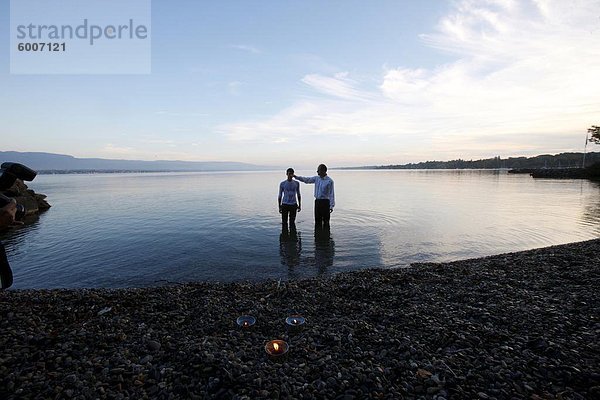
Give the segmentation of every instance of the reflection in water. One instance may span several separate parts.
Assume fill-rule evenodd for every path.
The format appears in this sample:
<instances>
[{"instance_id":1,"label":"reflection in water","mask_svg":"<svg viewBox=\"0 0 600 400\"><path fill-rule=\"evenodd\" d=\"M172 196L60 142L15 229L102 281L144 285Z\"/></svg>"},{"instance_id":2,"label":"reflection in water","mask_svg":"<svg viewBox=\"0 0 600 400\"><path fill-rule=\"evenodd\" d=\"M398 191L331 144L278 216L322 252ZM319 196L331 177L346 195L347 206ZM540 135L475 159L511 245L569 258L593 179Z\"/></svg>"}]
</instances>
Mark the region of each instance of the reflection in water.
<instances>
[{"instance_id":1,"label":"reflection in water","mask_svg":"<svg viewBox=\"0 0 600 400\"><path fill-rule=\"evenodd\" d=\"M43 214L27 216L24 221L25 224L20 226L16 225L4 231L0 232L0 240L5 248L3 251L8 261L6 262L10 263L10 260L18 256L17 249L20 247L24 247L27 236L31 237L40 227L40 217L44 215L44 212Z\"/></svg>"},{"instance_id":2,"label":"reflection in water","mask_svg":"<svg viewBox=\"0 0 600 400\"><path fill-rule=\"evenodd\" d=\"M287 225L282 225L282 231L280 235L280 250L281 264L287 266L290 277L291 279L294 274L294 268L300 265L300 260L302 248L302 243L301 236L296 229L295 224L292 224L289 231Z\"/></svg>"},{"instance_id":3,"label":"reflection in water","mask_svg":"<svg viewBox=\"0 0 600 400\"><path fill-rule=\"evenodd\" d=\"M314 256L302 254L303 250L301 232L297 232L294 224L289 231L284 224L280 237L280 257L281 265L288 267L288 279L294 279L303 276L313 276L314 272L307 271L300 268L308 265L316 267L316 275L325 275L334 264L335 244L332 238L329 226L319 226L315 225L314 236Z\"/></svg>"},{"instance_id":4,"label":"reflection in water","mask_svg":"<svg viewBox=\"0 0 600 400\"><path fill-rule=\"evenodd\" d=\"M582 217L582 224L595 228L595 233L600 235L600 182L596 181L592 181L590 186L597 190L596 196L590 196L589 200L584 206ZM583 191L583 182L582 184L582 193Z\"/></svg>"},{"instance_id":5,"label":"reflection in water","mask_svg":"<svg viewBox=\"0 0 600 400\"><path fill-rule=\"evenodd\" d=\"M11 286L13 281L13 272L10 264L10 260L15 257L15 248L25 240L27 234L32 235L38 228L40 217L37 215L26 216L24 225L15 225L0 232L0 284L3 289Z\"/></svg>"},{"instance_id":6,"label":"reflection in water","mask_svg":"<svg viewBox=\"0 0 600 400\"><path fill-rule=\"evenodd\" d=\"M329 225L319 226L321 225L315 225L314 237L315 239L315 265L317 268L317 274L321 275L327 272L327 269L333 265L335 250L335 244L332 239Z\"/></svg>"},{"instance_id":7,"label":"reflection in water","mask_svg":"<svg viewBox=\"0 0 600 400\"><path fill-rule=\"evenodd\" d=\"M44 212L39 215L31 215L26 217L24 221L24 225L16 225L4 231L0 232L0 240L2 240L7 247L12 247L13 243L15 245L19 243L24 240L26 235L30 235L36 231L40 228L40 219L44 217Z\"/></svg>"}]
</instances>

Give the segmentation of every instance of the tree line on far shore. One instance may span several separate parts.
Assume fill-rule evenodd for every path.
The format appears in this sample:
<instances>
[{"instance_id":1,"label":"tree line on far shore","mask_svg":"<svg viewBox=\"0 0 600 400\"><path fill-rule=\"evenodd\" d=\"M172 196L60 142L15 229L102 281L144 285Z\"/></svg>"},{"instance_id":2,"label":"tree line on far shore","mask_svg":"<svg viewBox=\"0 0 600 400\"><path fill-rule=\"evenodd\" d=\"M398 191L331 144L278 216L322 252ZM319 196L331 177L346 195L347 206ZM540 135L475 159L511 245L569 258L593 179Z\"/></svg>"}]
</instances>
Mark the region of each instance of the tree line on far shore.
<instances>
[{"instance_id":1,"label":"tree line on far shore","mask_svg":"<svg viewBox=\"0 0 600 400\"><path fill-rule=\"evenodd\" d=\"M466 160L460 159L448 161L430 161L397 165L370 166L362 168L369 169L505 169L525 169L548 168L573 168L582 167L583 157L583 153L579 152L577 153L562 153L555 155L541 155L533 157L510 157L504 159L498 156L492 158L476 160ZM596 163L600 163L600 152L588 152L585 158L585 166L588 167Z\"/></svg>"}]
</instances>

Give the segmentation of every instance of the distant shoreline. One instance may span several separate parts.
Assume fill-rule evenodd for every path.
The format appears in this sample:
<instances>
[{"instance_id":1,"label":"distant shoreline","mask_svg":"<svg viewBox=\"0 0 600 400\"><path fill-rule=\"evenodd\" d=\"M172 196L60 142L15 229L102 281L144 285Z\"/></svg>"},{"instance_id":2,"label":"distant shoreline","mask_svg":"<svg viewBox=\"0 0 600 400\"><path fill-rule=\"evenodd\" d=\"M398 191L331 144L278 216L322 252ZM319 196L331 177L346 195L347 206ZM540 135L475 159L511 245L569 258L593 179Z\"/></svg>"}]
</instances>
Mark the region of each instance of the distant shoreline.
<instances>
[{"instance_id":1,"label":"distant shoreline","mask_svg":"<svg viewBox=\"0 0 600 400\"><path fill-rule=\"evenodd\" d=\"M414 163L364 166L360 167L343 167L337 169L486 169L495 170L532 168L533 169L572 168L581 168L584 160L584 153L570 152L553 155L540 155L533 157L511 157L505 158L497 157L485 159L473 160L467 160L459 159L447 161L429 161ZM588 152L585 156L585 167L600 162L600 152Z\"/></svg>"},{"instance_id":2,"label":"distant shoreline","mask_svg":"<svg viewBox=\"0 0 600 400\"><path fill-rule=\"evenodd\" d=\"M92 169L90 170L40 170L36 172L41 175L52 175L75 174L101 174L112 173L116 174L123 173L156 173L179 172L205 172L203 171L186 171L164 170L98 170Z\"/></svg>"},{"instance_id":3,"label":"distant shoreline","mask_svg":"<svg viewBox=\"0 0 600 400\"><path fill-rule=\"evenodd\" d=\"M115 174L138 173L201 173L199 172L208 173L238 172L248 173L246 172L269 172L269 170L41 170L37 171L39 175L50 175L87 174Z\"/></svg>"},{"instance_id":4,"label":"distant shoreline","mask_svg":"<svg viewBox=\"0 0 600 400\"><path fill-rule=\"evenodd\" d=\"M69 155L35 152L0 151L0 160L22 163L45 174L88 173L174 172L212 172L235 171L261 171L284 170L289 166L260 165L231 161L194 161L160 160L149 161L143 160L129 160L90 158L77 158ZM346 169L356 170L373 169L490 169L495 170L533 168L569 168L582 167L584 159L584 153L576 152L566 152L553 155L548 154L531 157L514 157L502 158L498 156L493 158L474 160L427 161L415 163L344 167L336 167L324 159L331 169L341 170ZM600 152L588 152L585 156L586 167L595 163L600 163Z\"/></svg>"},{"instance_id":5,"label":"distant shoreline","mask_svg":"<svg viewBox=\"0 0 600 400\"><path fill-rule=\"evenodd\" d=\"M41 170L37 171L39 175L55 175L84 174L114 174L137 173L193 173L202 172L207 173L238 172L248 173L251 172L277 172L281 171L276 169L270 170L97 170ZM329 169L333 171L338 170L386 170L386 168L356 167L334 167ZM459 169L455 168L438 168L435 170L445 170L449 171L458 170L487 170L510 171L503 168L499 169L465 168ZM410 169L413 170L433 170L431 169Z\"/></svg>"}]
</instances>

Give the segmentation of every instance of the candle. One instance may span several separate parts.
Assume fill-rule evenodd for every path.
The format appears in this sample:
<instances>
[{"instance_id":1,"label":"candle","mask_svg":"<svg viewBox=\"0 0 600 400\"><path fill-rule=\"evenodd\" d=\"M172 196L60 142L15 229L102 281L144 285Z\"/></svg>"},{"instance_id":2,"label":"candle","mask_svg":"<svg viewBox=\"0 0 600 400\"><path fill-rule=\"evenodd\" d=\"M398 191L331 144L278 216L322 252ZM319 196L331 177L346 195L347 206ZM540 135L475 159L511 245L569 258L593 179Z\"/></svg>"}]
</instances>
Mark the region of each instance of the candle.
<instances>
[{"instance_id":1,"label":"candle","mask_svg":"<svg viewBox=\"0 0 600 400\"><path fill-rule=\"evenodd\" d=\"M305 322L305 318L301 316L297 315L295 315L286 318L286 324L293 327L297 327L303 325Z\"/></svg>"},{"instance_id":2,"label":"candle","mask_svg":"<svg viewBox=\"0 0 600 400\"><path fill-rule=\"evenodd\" d=\"M271 359L275 359L275 360L279 359L288 352L289 346L286 341L280 340L270 340L265 346L265 351Z\"/></svg>"},{"instance_id":3,"label":"candle","mask_svg":"<svg viewBox=\"0 0 600 400\"><path fill-rule=\"evenodd\" d=\"M252 316L248 315L244 315L237 318L237 325L244 329L250 328L251 326L255 324L256 320L256 318Z\"/></svg>"}]
</instances>

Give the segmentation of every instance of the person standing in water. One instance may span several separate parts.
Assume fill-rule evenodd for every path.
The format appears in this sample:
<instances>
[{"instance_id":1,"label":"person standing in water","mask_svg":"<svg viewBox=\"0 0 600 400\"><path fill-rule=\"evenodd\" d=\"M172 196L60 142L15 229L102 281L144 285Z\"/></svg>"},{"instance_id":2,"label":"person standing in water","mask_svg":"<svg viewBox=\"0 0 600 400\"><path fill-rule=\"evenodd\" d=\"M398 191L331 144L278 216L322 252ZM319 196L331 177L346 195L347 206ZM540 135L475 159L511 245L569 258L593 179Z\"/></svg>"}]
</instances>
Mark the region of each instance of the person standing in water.
<instances>
[{"instance_id":1,"label":"person standing in water","mask_svg":"<svg viewBox=\"0 0 600 400\"><path fill-rule=\"evenodd\" d=\"M288 227L288 215L289 217L289 225L291 229L295 228L296 213L301 211L301 196L299 187L300 187L299 183L293 180L294 174L293 168L288 168L286 172L287 179L280 183L279 187L278 204L279 211L282 215L282 223L283 227Z\"/></svg>"},{"instance_id":2,"label":"person standing in water","mask_svg":"<svg viewBox=\"0 0 600 400\"><path fill-rule=\"evenodd\" d=\"M327 175L327 166L324 164L320 164L317 169L317 176L309 177L305 177L293 175L294 178L302 182L315 185L314 193L315 201L314 211L316 227L329 227L330 217L330 213L332 213L335 206L334 181Z\"/></svg>"}]
</instances>

